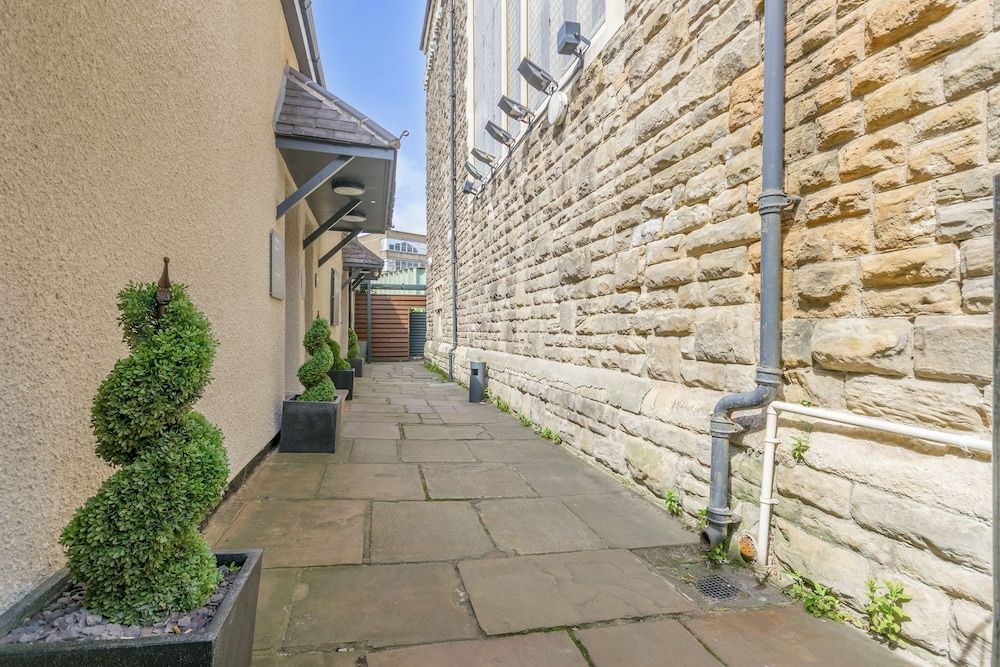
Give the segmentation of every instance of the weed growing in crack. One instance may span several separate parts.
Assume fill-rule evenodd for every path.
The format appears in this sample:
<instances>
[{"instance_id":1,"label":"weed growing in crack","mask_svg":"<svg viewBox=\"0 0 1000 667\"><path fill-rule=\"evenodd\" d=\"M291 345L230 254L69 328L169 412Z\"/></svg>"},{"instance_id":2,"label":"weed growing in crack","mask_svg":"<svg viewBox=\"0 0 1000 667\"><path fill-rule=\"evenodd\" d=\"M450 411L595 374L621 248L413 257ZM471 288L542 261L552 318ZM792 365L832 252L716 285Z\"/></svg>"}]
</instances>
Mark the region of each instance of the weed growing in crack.
<instances>
[{"instance_id":1,"label":"weed growing in crack","mask_svg":"<svg viewBox=\"0 0 1000 667\"><path fill-rule=\"evenodd\" d=\"M868 601L864 608L867 615L869 624L868 628L870 633L885 640L891 644L897 644L900 640L901 624L909 618L903 610L904 603L909 601L913 598L904 592L904 588L902 583L883 580L882 584L885 588L885 592L880 591L878 584L874 579L868 579L866 583Z\"/></svg>"},{"instance_id":2,"label":"weed growing in crack","mask_svg":"<svg viewBox=\"0 0 1000 667\"><path fill-rule=\"evenodd\" d=\"M664 500L666 509L672 516L680 516L683 511L679 495L677 493L674 489L667 489L664 496Z\"/></svg>"}]
</instances>

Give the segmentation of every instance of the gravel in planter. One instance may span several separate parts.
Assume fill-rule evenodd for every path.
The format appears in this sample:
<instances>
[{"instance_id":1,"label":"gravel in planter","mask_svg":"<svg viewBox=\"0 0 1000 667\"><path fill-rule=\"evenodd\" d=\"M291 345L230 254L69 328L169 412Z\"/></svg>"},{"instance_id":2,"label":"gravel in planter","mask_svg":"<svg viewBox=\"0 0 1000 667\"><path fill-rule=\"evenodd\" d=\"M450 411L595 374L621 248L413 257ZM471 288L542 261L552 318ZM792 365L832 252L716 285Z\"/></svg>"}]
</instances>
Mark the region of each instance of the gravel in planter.
<instances>
[{"instance_id":1,"label":"gravel in planter","mask_svg":"<svg viewBox=\"0 0 1000 667\"><path fill-rule=\"evenodd\" d=\"M215 615L217 609L226 596L229 586L237 579L239 568L231 570L226 565L219 568L222 580L217 590L202 607L188 612L175 613L150 626L125 625L106 622L102 616L90 613L83 606L84 590L81 585L73 586L48 605L5 636L0 637L0 645L7 644L42 642L49 643L67 641L117 639L127 639L159 635L195 633L203 629Z\"/></svg>"}]
</instances>

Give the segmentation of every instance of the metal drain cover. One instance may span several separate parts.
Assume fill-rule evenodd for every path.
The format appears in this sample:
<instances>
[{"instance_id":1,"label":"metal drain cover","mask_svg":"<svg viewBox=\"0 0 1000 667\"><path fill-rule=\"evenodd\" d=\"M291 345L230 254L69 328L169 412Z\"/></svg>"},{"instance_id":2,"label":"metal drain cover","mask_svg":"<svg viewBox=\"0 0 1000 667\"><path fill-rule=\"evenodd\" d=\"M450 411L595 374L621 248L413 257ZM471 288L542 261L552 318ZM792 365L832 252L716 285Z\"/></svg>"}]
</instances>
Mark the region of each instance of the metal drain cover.
<instances>
[{"instance_id":1,"label":"metal drain cover","mask_svg":"<svg viewBox=\"0 0 1000 667\"><path fill-rule=\"evenodd\" d=\"M715 600L723 600L728 599L743 593L744 592L722 576L714 574L698 580L695 587L706 597Z\"/></svg>"}]
</instances>

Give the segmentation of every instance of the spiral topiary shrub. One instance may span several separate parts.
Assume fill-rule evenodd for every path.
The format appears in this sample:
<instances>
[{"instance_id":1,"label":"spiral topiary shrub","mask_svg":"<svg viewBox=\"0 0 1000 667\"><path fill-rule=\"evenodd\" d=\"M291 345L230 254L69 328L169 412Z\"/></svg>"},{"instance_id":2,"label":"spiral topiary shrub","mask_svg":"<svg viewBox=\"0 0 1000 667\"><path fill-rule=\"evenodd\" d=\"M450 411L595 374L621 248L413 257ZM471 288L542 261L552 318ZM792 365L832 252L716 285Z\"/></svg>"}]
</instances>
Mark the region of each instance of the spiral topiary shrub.
<instances>
[{"instance_id":1,"label":"spiral topiary shrub","mask_svg":"<svg viewBox=\"0 0 1000 667\"><path fill-rule=\"evenodd\" d=\"M197 527L219 500L228 477L228 463L220 430L190 408L207 386L217 343L207 320L189 299L185 285L170 284L165 271L159 287L162 314L158 314L158 284L129 284L119 295L120 323L132 354L118 361L97 392L91 412L98 456L119 468L75 514L61 535L73 579L85 586L86 608L108 619L125 624L148 624L170 613L198 608L216 591L219 581L215 558Z\"/></svg>"},{"instance_id":2,"label":"spiral topiary shrub","mask_svg":"<svg viewBox=\"0 0 1000 667\"><path fill-rule=\"evenodd\" d=\"M361 357L357 334L352 328L348 328L348 343L347 358L350 360L359 360Z\"/></svg>"},{"instance_id":3,"label":"spiral topiary shrub","mask_svg":"<svg viewBox=\"0 0 1000 667\"><path fill-rule=\"evenodd\" d=\"M299 369L297 375L305 389L298 399L302 401L332 401L335 393L334 385L328 376L328 372L334 363L334 355L329 343L329 326L326 320L318 317L311 325L304 337L304 347L311 357Z\"/></svg>"},{"instance_id":4,"label":"spiral topiary shrub","mask_svg":"<svg viewBox=\"0 0 1000 667\"><path fill-rule=\"evenodd\" d=\"M333 370L351 370L352 366L344 359L340 355L340 347L339 343L328 337L328 344L332 351L334 360L332 366Z\"/></svg>"}]
</instances>

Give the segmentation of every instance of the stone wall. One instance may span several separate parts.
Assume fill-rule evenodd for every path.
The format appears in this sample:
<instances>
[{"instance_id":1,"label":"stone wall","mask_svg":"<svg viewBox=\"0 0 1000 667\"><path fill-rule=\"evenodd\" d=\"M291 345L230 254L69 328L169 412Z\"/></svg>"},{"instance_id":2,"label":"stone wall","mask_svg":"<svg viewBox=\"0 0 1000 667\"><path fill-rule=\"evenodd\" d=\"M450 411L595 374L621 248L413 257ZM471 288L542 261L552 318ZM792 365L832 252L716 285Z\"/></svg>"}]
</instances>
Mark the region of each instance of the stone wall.
<instances>
[{"instance_id":1,"label":"stone wall","mask_svg":"<svg viewBox=\"0 0 1000 667\"><path fill-rule=\"evenodd\" d=\"M489 362L491 389L536 422L557 429L568 443L660 495L675 488L691 518L707 504L709 460L708 413L721 394L753 387L758 305L762 6L752 0L627 0L624 25L572 86L567 121L557 129L540 122L476 199L458 195L458 375L467 375L469 358ZM1000 0L789 0L787 25L786 190L802 198L784 225L783 317L784 399L936 428L988 435L990 424L992 245L991 176L1000 166ZM772 560L775 575L788 567L827 584L857 608L868 576L902 581L910 595L904 649L934 664L983 664L988 655L990 584L990 470L988 458L857 429L782 419ZM427 50L429 357L445 366L451 345L448 180L448 40L446 12L438 11ZM733 453L733 502L752 531L759 497L761 417L751 412L741 418L748 431ZM458 155L466 156L465 2L458 0ZM809 442L802 463L789 455L795 435Z\"/></svg>"}]
</instances>

